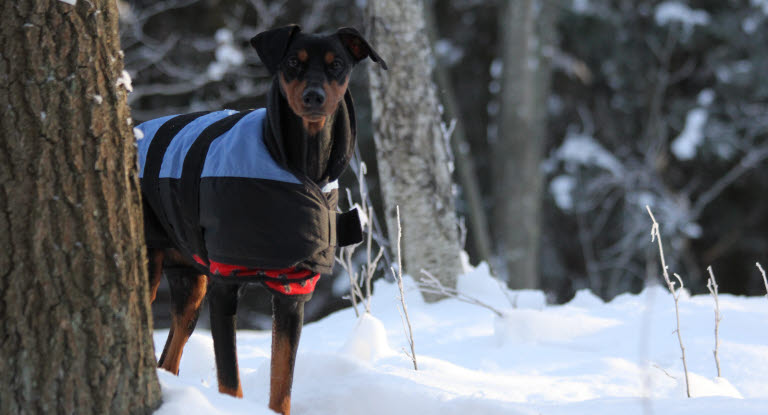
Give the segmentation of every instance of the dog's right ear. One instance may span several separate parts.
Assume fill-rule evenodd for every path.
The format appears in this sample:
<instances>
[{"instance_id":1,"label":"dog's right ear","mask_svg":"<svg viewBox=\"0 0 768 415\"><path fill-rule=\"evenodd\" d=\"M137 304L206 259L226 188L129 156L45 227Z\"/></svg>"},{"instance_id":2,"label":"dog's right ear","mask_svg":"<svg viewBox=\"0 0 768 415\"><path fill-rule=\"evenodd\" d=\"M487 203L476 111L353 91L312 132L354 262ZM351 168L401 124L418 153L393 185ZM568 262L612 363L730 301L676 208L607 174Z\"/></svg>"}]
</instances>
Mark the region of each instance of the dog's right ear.
<instances>
[{"instance_id":1,"label":"dog's right ear","mask_svg":"<svg viewBox=\"0 0 768 415\"><path fill-rule=\"evenodd\" d=\"M297 25L294 24L273 29L260 33L250 40L251 45L255 48L262 62L266 67L271 75L276 73L278 66L282 60L290 44L293 37L302 29Z\"/></svg>"}]
</instances>

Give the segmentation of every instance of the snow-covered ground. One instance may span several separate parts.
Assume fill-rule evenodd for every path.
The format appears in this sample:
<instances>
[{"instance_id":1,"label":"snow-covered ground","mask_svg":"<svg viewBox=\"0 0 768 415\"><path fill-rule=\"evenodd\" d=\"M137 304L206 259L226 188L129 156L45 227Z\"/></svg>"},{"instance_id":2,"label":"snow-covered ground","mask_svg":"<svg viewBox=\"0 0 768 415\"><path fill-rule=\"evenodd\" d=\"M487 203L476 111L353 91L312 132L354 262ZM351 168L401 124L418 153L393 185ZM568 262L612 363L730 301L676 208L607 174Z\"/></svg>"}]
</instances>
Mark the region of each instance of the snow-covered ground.
<instances>
[{"instance_id":1,"label":"snow-covered ground","mask_svg":"<svg viewBox=\"0 0 768 415\"><path fill-rule=\"evenodd\" d=\"M419 370L415 371L402 350L408 346L398 310L397 287L384 281L376 283L371 314L358 319L350 308L305 326L298 354L292 402L294 415L364 414L368 415L539 414L548 415L653 414L740 415L768 413L768 299L721 295L720 356L723 378L717 378L713 352L714 305L710 296L681 296L681 330L688 360L693 398L686 398L683 371L675 328L673 299L660 287L649 288L639 295L622 294L607 304L589 292L581 290L570 303L560 306L545 305L543 293L532 291L510 291L506 297L483 265L461 277L458 288L504 312L503 318L482 307L452 300L426 305L412 287L405 294L413 327ZM268 408L270 332L239 330L237 340L244 399L234 399L217 393L213 348L209 331L197 330L184 351L179 378L159 370L165 403L157 415L232 414L273 414ZM161 351L168 330L155 331L156 350Z\"/></svg>"}]
</instances>

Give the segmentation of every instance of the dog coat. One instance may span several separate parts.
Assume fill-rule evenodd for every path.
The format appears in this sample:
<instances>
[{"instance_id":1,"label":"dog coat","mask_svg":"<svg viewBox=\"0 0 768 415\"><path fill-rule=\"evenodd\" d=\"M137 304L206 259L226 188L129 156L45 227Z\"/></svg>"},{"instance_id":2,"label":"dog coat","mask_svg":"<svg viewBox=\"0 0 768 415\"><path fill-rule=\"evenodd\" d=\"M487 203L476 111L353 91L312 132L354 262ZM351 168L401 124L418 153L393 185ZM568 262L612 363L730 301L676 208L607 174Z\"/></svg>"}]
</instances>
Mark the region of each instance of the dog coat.
<instances>
[{"instance_id":1,"label":"dog coat","mask_svg":"<svg viewBox=\"0 0 768 415\"><path fill-rule=\"evenodd\" d=\"M326 174L318 183L287 167L279 109L268 117L266 109L239 112L231 110L175 115L147 121L137 127L144 136L138 143L140 180L145 202L145 229L147 244L150 248L175 247L197 262L199 268L212 277L264 282L271 289L290 295L311 293L320 274L332 272L336 247L361 242L362 235L357 211L337 214L338 177L349 162L355 143L354 113L351 97L348 92L336 115L333 146ZM279 97L271 96L268 104L279 108Z\"/></svg>"}]
</instances>

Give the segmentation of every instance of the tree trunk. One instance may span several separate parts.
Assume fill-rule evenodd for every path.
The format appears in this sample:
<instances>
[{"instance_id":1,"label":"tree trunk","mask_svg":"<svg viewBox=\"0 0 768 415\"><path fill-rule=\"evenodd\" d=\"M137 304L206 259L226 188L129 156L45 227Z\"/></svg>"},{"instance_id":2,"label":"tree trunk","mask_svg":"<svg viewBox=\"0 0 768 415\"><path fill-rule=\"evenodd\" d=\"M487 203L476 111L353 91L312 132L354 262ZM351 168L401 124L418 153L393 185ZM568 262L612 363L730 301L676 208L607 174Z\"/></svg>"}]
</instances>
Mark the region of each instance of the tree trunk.
<instances>
[{"instance_id":1,"label":"tree trunk","mask_svg":"<svg viewBox=\"0 0 768 415\"><path fill-rule=\"evenodd\" d=\"M74 6L62 1L39 0L18 2L4 1L0 7L0 134L0 334L0 374L0 414L42 413L113 414L147 414L159 405L161 397L155 368L136 157L125 87L118 84L123 68L118 36L118 15L115 1L103 0L78 1Z\"/></svg>"},{"instance_id":2,"label":"tree trunk","mask_svg":"<svg viewBox=\"0 0 768 415\"><path fill-rule=\"evenodd\" d=\"M538 266L542 188L541 162L546 130L547 102L550 82L550 63L555 41L555 15L557 6L554 1L534 0L507 1L506 10L502 13L500 23L503 63L501 104L498 139L493 149L494 189L495 200L493 216L498 260L497 272L507 272L506 279L512 288L537 288L539 284Z\"/></svg>"},{"instance_id":3,"label":"tree trunk","mask_svg":"<svg viewBox=\"0 0 768 415\"><path fill-rule=\"evenodd\" d=\"M392 246L396 246L397 228L395 208L400 205L403 232L402 251L405 271L418 280L422 269L431 273L447 287L455 287L457 276L461 270L457 223L454 205L448 143L440 128L441 118L434 84L431 75L433 58L425 26L423 2L419 0L370 0L366 9L367 21L371 22L368 38L390 66L387 72L371 65L369 71L374 133L387 225ZM434 295L424 295L428 301L436 301L441 297Z\"/></svg>"}]
</instances>

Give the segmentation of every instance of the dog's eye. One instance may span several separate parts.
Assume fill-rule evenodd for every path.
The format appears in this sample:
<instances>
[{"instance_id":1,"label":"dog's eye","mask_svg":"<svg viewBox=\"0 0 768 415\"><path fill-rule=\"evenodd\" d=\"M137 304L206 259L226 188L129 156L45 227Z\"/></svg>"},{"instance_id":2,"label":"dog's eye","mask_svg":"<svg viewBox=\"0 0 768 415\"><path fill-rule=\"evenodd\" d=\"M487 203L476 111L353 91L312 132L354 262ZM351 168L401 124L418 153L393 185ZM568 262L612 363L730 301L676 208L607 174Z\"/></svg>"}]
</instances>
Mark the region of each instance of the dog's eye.
<instances>
[{"instance_id":1,"label":"dog's eye","mask_svg":"<svg viewBox=\"0 0 768 415\"><path fill-rule=\"evenodd\" d=\"M287 61L287 65L291 68L296 68L299 66L299 62L297 58L295 57L289 57Z\"/></svg>"},{"instance_id":2,"label":"dog's eye","mask_svg":"<svg viewBox=\"0 0 768 415\"><path fill-rule=\"evenodd\" d=\"M340 60L336 59L330 63L329 68L332 72L340 72L343 68L343 64Z\"/></svg>"}]
</instances>

